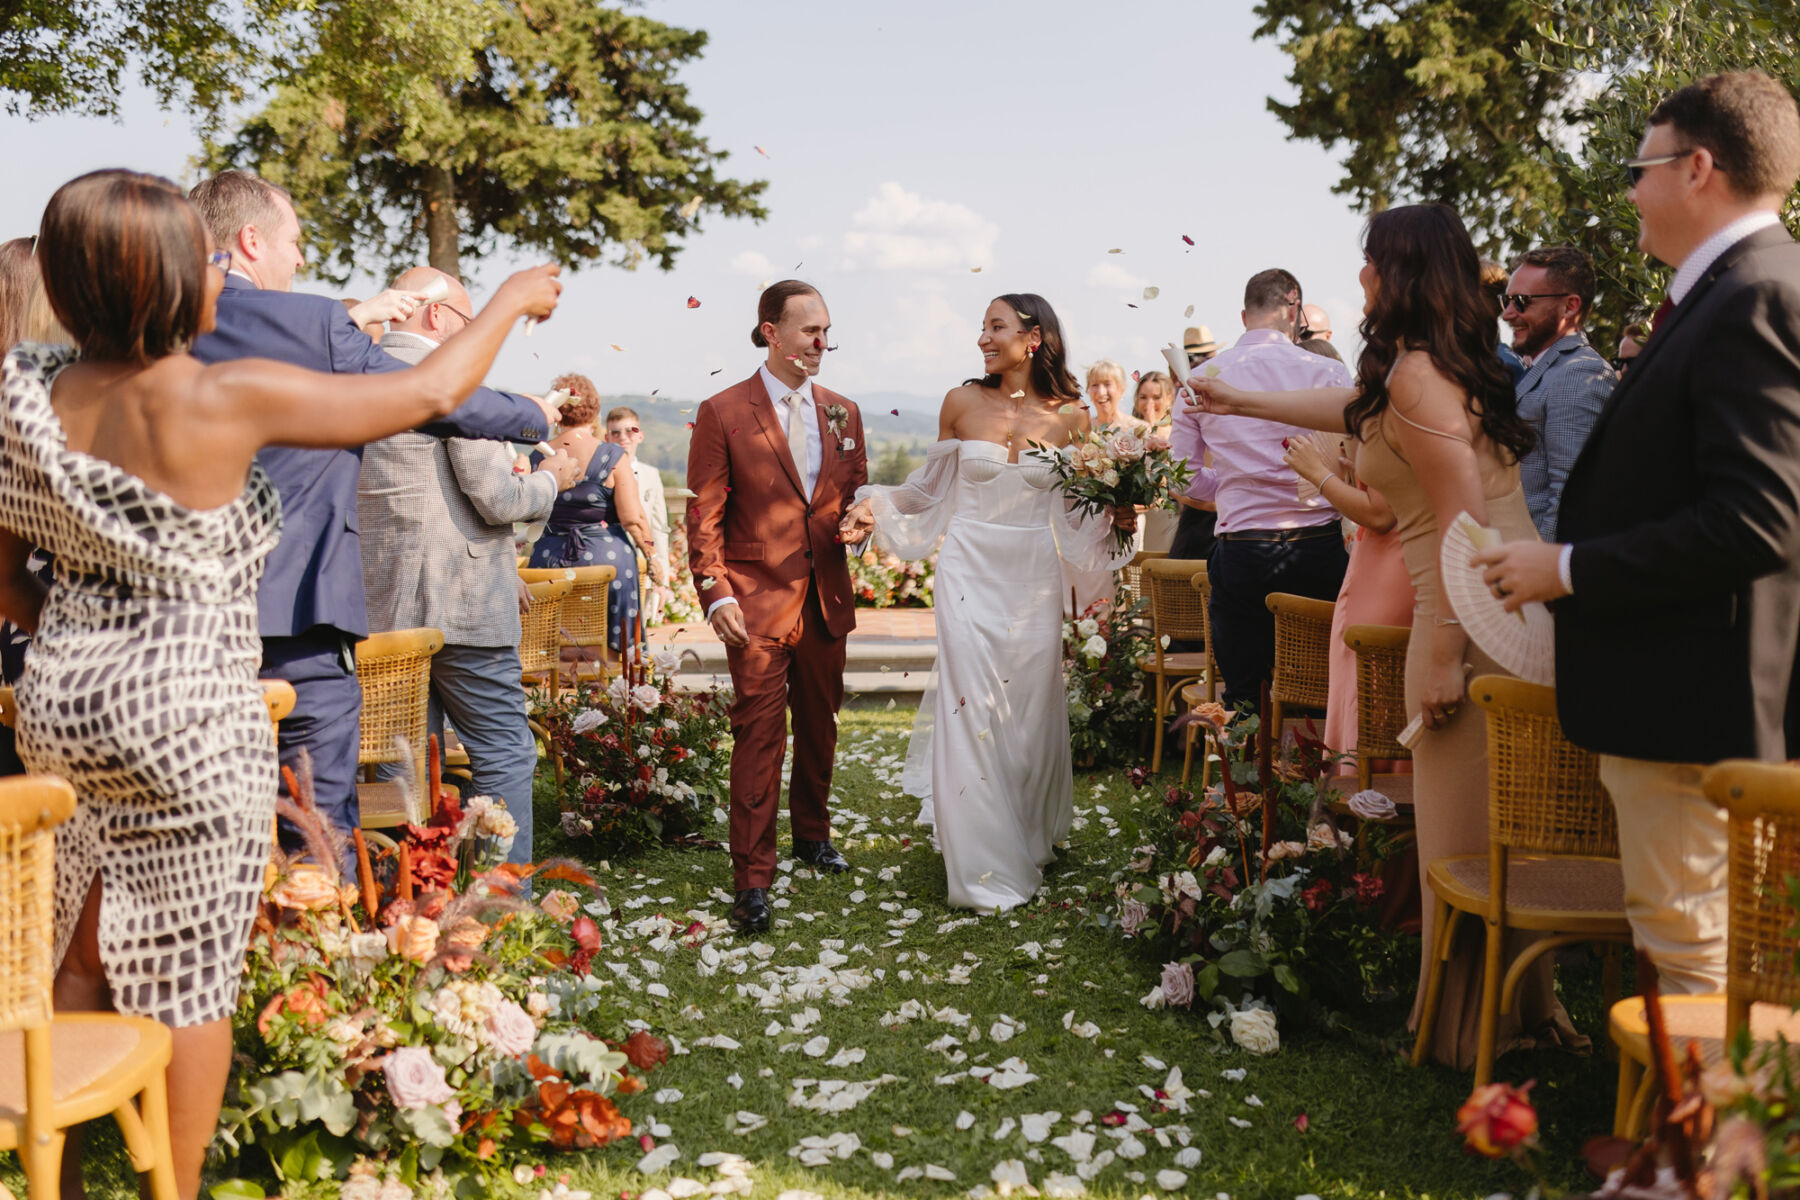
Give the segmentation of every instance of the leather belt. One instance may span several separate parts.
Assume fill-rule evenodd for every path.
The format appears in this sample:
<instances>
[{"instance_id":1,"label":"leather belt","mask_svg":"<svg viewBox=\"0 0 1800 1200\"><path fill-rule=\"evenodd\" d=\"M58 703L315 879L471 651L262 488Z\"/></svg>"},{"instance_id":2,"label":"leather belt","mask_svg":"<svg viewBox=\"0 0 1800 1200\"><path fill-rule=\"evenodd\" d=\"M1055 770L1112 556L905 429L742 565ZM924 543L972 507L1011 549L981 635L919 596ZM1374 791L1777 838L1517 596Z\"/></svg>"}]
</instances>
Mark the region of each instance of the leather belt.
<instances>
[{"instance_id":1,"label":"leather belt","mask_svg":"<svg viewBox=\"0 0 1800 1200\"><path fill-rule=\"evenodd\" d=\"M1337 522L1290 529L1266 530L1249 530L1222 532L1216 535L1219 540L1232 541L1283 543L1329 536L1342 536Z\"/></svg>"}]
</instances>

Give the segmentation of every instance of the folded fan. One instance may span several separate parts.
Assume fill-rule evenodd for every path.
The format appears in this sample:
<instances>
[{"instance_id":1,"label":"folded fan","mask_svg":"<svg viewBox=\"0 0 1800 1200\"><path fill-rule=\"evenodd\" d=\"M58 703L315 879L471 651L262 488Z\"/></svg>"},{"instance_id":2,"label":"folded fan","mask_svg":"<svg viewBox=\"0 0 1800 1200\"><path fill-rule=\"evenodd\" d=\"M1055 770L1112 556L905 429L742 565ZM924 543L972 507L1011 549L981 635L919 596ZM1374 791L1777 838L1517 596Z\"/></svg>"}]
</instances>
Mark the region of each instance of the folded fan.
<instances>
[{"instance_id":1,"label":"folded fan","mask_svg":"<svg viewBox=\"0 0 1800 1200\"><path fill-rule=\"evenodd\" d=\"M1440 559L1440 576L1443 593L1468 636L1499 665L1520 678L1553 687L1555 680L1554 617L1542 603L1528 603L1517 613L1508 613L1470 560L1478 551L1497 547L1506 539L1496 530L1481 526L1466 513L1458 514L1444 534Z\"/></svg>"}]
</instances>

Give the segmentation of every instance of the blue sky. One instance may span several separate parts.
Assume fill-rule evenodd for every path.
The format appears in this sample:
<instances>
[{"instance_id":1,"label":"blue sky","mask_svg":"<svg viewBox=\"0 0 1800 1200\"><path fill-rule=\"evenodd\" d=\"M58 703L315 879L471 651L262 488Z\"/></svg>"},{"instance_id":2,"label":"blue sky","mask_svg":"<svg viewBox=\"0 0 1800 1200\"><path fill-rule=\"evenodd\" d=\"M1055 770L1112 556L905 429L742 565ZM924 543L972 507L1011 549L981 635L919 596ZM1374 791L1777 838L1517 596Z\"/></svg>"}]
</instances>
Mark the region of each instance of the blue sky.
<instances>
[{"instance_id":1,"label":"blue sky","mask_svg":"<svg viewBox=\"0 0 1800 1200\"><path fill-rule=\"evenodd\" d=\"M986 301L1004 291L1038 291L1062 316L1076 368L1104 356L1145 371L1161 365L1156 348L1180 337L1188 304L1224 344L1238 335L1243 281L1260 268L1285 265L1332 315L1340 350L1355 345L1361 221L1330 188L1338 173L1333 156L1315 144L1286 141L1264 98L1286 94L1286 59L1271 41L1255 41L1249 0L1000 3L796 4L781 0L650 0L641 10L657 19L710 32L708 53L685 73L713 146L730 152L726 173L769 180L765 223L706 218L670 273L597 268L570 277L557 318L507 345L492 380L535 389L565 369L588 372L604 392L698 398L751 372L758 357L747 342L759 283L795 273L820 286L832 310L836 345L821 380L853 397L901 394L925 409L980 366L973 339ZM54 187L86 169L125 165L192 181L196 140L185 115L161 113L144 93L132 94L121 121L0 118L11 162L32 165L0 192L0 238L32 231ZM471 267L477 303L513 263L502 255ZM367 295L378 283L358 279L343 294Z\"/></svg>"}]
</instances>

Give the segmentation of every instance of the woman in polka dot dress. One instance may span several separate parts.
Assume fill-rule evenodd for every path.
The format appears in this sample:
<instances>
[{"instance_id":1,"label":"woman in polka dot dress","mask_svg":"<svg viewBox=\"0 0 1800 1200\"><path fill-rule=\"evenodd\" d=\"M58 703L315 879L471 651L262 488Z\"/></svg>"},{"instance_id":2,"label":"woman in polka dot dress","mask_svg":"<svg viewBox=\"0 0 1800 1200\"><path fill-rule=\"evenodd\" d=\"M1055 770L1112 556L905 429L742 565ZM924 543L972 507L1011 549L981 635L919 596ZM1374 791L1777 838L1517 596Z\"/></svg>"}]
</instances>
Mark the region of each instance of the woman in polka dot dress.
<instances>
[{"instance_id":1,"label":"woman in polka dot dress","mask_svg":"<svg viewBox=\"0 0 1800 1200\"><path fill-rule=\"evenodd\" d=\"M601 408L601 398L591 379L572 373L553 380L552 388L567 391L571 397L562 410L562 432L551 444L587 465L583 480L560 494L528 563L532 568L610 566L618 571L608 594L608 643L619 652L636 624L639 605L638 545L652 545L652 535L631 465L622 447L601 440L594 426Z\"/></svg>"}]
</instances>

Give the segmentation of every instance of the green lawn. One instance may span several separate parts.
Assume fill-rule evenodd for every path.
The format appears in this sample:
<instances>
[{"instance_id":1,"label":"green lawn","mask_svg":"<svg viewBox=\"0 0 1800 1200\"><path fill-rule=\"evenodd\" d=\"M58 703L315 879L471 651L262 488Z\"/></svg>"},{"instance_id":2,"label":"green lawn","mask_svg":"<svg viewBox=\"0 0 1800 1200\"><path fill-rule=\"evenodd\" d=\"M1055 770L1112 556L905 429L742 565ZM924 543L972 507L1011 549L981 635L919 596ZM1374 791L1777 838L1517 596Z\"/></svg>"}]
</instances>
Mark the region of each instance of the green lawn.
<instances>
[{"instance_id":1,"label":"green lawn","mask_svg":"<svg viewBox=\"0 0 1800 1200\"><path fill-rule=\"evenodd\" d=\"M1139 800L1114 772L1077 779L1078 828L1043 897L1017 913L980 919L946 908L941 865L897 785L912 714L903 710L844 712L834 810L838 841L855 870L836 878L784 872L775 929L754 943L720 934L657 949L645 918L661 913L684 925L689 908L722 917L731 872L724 849L659 850L602 872L615 912L595 971L640 994L679 1051L624 1108L680 1156L655 1175L640 1174L638 1143L547 1160L548 1174L608 1200L659 1187L679 1197L721 1178L713 1153L743 1156L757 1197L799 1188L823 1196L954 1196L993 1182L996 1165L1010 1159L1040 1189L1052 1173L1074 1178L1078 1159L1116 1156L1084 1183L1087 1195L1126 1199L1164 1194L1157 1172L1183 1171L1174 1194L1212 1198L1485 1197L1530 1185L1517 1166L1464 1157L1452 1126L1470 1082L1461 1072L1405 1066L1400 997L1352 1031L1284 1031L1279 1054L1256 1058L1218 1042L1202 1015L1141 1008L1157 968L1115 937L1084 926L1079 901L1104 883L1130 846L1128 834L1108 834ZM1502 1058L1501 1078L1537 1078L1550 1181L1566 1187L1585 1182L1575 1156L1582 1140L1610 1124L1613 1066L1605 1060L1548 1052ZM1597 966L1565 968L1565 997L1579 1026L1602 1041ZM1192 1092L1187 1115L1160 1111L1141 1089L1161 1086L1175 1066ZM1036 1079L1005 1090L967 1074L1017 1058ZM853 1107L834 1112L818 1097L836 1080L876 1084ZM95 1195L130 1195L115 1149L95 1170ZM575 849L558 843L552 803L538 812L541 854ZM1131 1106L1136 1118L1122 1128L1102 1120ZM739 1048L700 1044L721 1036Z\"/></svg>"}]
</instances>

